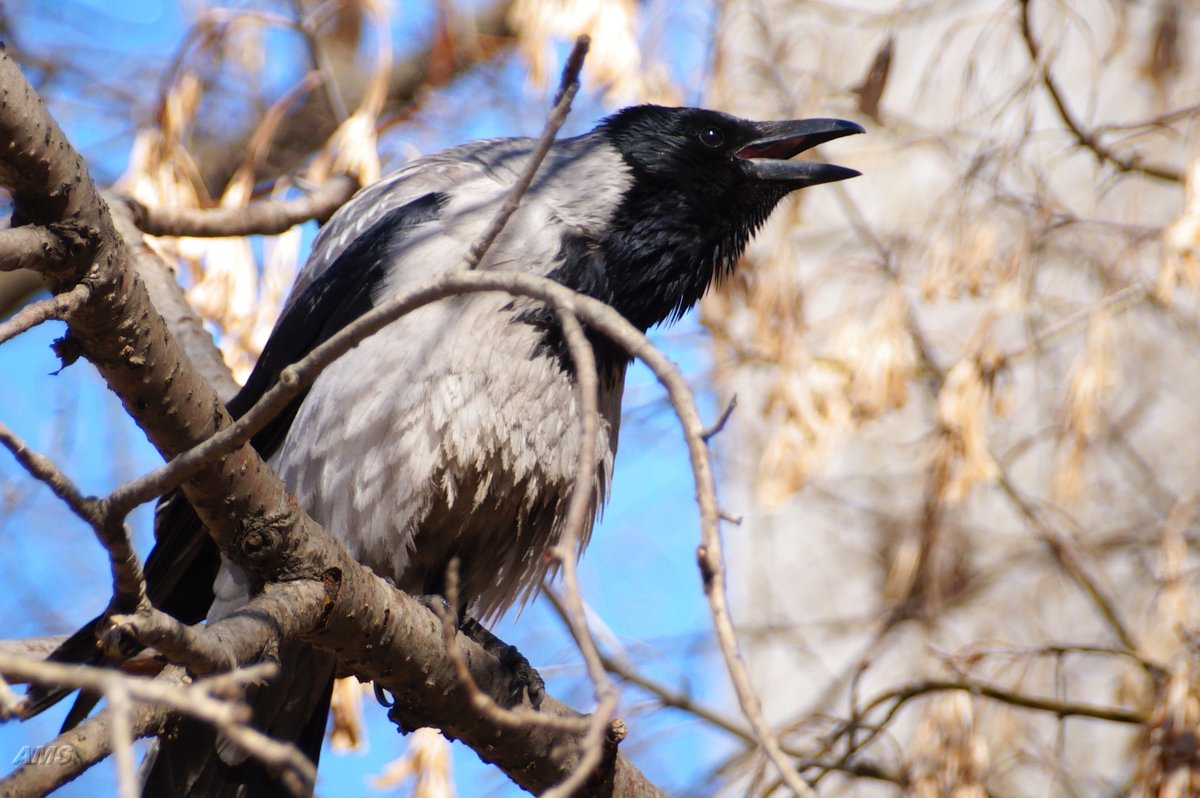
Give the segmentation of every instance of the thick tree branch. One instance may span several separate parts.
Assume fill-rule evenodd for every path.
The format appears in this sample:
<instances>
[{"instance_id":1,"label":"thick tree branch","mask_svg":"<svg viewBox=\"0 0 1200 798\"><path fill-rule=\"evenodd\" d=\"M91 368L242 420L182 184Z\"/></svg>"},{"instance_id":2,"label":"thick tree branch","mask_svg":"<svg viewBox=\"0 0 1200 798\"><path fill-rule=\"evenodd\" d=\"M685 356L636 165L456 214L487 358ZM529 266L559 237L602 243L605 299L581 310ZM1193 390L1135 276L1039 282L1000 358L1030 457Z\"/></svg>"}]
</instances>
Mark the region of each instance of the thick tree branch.
<instances>
[{"instance_id":1,"label":"thick tree branch","mask_svg":"<svg viewBox=\"0 0 1200 798\"><path fill-rule=\"evenodd\" d=\"M188 301L172 265L146 243L143 233L134 225L131 209L122 201L113 201L110 205L114 225L124 244L136 272L145 284L154 307L162 317L171 333L200 376L213 388L222 404L227 403L239 389L203 321Z\"/></svg>"},{"instance_id":2,"label":"thick tree branch","mask_svg":"<svg viewBox=\"0 0 1200 798\"><path fill-rule=\"evenodd\" d=\"M318 626L326 609L326 588L320 583L308 580L269 584L249 602L218 622L189 626L158 610L113 616L111 634L131 635L142 645L153 647L174 663L186 666L191 674L201 676L275 658L282 643L302 636Z\"/></svg>"}]
</instances>

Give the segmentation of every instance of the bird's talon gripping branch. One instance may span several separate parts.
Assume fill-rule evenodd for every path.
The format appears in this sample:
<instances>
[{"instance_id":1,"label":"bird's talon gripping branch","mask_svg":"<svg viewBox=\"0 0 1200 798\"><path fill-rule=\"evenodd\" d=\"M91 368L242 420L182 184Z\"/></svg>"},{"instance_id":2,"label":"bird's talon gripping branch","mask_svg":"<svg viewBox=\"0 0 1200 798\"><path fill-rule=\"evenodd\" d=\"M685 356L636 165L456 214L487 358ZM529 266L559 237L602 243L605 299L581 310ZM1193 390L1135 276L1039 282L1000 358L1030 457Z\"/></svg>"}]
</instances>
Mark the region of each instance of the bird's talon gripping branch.
<instances>
[{"instance_id":1,"label":"bird's talon gripping branch","mask_svg":"<svg viewBox=\"0 0 1200 798\"><path fill-rule=\"evenodd\" d=\"M515 646L508 645L503 653L499 656L499 660L512 672L513 676L510 699L514 705L520 703L522 696L522 692L526 694L533 709L539 709L545 696L545 683L539 672L531 666L527 658L523 656Z\"/></svg>"},{"instance_id":2,"label":"bird's talon gripping branch","mask_svg":"<svg viewBox=\"0 0 1200 798\"><path fill-rule=\"evenodd\" d=\"M539 708L545 696L545 682L523 654L514 646L506 643L489 630L471 618L465 618L460 626L462 633L479 644L482 648L497 659L507 669L511 676L509 701L511 705L519 704L523 693L527 694L531 705L535 710Z\"/></svg>"}]
</instances>

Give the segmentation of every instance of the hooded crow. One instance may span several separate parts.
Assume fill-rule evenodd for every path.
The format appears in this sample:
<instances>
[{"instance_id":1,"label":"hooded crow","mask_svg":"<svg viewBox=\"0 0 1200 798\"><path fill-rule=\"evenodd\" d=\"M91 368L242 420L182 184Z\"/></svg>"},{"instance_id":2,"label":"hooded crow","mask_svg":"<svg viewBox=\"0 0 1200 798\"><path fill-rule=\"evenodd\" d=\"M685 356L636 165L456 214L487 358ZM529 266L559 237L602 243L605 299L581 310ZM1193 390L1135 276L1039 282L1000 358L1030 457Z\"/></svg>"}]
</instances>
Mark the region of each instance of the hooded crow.
<instances>
[{"instance_id":1,"label":"hooded crow","mask_svg":"<svg viewBox=\"0 0 1200 798\"><path fill-rule=\"evenodd\" d=\"M459 560L461 611L486 621L529 598L547 577L546 551L558 540L580 453L576 376L555 317L533 302L493 293L456 296L409 313L345 354L252 441L302 506L359 560L412 595L442 595L447 564ZM734 268L750 237L785 196L797 189L856 176L853 169L791 158L817 145L864 129L837 119L753 122L710 110L643 105L621 110L582 136L555 142L519 208L477 268L534 273L606 303L642 330L679 317ZM253 373L228 408L235 417L245 413L291 363L394 293L461 267L468 249L488 225L530 158L534 141L508 138L474 142L414 161L358 193L322 229ZM156 521L157 545L146 565L150 596L157 606L190 623L221 618L246 601L255 587L218 552L186 502L177 494L163 500ZM273 795L275 790L254 763L201 725L184 722L174 737L163 740L145 787L147 795ZM283 673L253 695L256 721L271 735L296 741L315 759L320 748L336 661L328 652L300 649L281 655ZM594 494L601 503L611 480L627 354L593 335L600 378L600 438ZM76 651L94 638L91 624L76 636Z\"/></svg>"}]
</instances>

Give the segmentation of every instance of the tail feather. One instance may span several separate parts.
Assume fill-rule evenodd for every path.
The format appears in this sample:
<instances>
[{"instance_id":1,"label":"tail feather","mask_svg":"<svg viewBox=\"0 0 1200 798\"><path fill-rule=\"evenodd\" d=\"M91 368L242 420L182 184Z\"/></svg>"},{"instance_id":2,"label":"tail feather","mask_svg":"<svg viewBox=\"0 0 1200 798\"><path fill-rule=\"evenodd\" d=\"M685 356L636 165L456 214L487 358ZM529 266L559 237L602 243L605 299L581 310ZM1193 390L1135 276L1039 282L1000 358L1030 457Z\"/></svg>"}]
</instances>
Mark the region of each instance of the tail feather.
<instances>
[{"instance_id":1,"label":"tail feather","mask_svg":"<svg viewBox=\"0 0 1200 798\"><path fill-rule=\"evenodd\" d=\"M103 615L92 619L66 640L48 657L49 661L96 666L117 664L98 646L97 626L105 619ZM73 688L44 686L39 684L31 684L27 692L24 718L32 717L50 708L73 692ZM72 728L85 718L100 698L96 693L81 692L63 726L63 731Z\"/></svg>"},{"instance_id":2,"label":"tail feather","mask_svg":"<svg viewBox=\"0 0 1200 798\"><path fill-rule=\"evenodd\" d=\"M149 765L143 790L143 797L180 796L194 798L290 798L291 794L262 764L207 724L188 718L180 719L174 730L160 739L158 749ZM253 709L253 725L274 739L293 742L315 765L318 761L329 711L336 660L331 654L290 643L281 653L281 672L271 682L251 688L246 697Z\"/></svg>"}]
</instances>

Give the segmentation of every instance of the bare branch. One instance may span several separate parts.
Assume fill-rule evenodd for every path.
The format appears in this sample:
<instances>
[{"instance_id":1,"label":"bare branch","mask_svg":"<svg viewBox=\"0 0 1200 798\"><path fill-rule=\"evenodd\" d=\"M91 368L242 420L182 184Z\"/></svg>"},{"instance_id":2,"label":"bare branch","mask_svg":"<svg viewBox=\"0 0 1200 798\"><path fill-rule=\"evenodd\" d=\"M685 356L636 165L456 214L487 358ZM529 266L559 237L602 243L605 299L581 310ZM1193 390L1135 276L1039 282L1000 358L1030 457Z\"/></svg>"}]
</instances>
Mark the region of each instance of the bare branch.
<instances>
[{"instance_id":1,"label":"bare branch","mask_svg":"<svg viewBox=\"0 0 1200 798\"><path fill-rule=\"evenodd\" d=\"M44 746L48 750L69 752L68 756L56 757L52 763L25 763L0 780L0 790L8 794L27 796L41 796L53 791L74 779L94 764L113 754L112 713L107 707L75 727L62 733ZM131 737L137 739L162 733L173 716L172 711L162 704L137 704L130 728ZM181 684L183 677L182 668L156 677L158 681L177 685Z\"/></svg>"},{"instance_id":2,"label":"bare branch","mask_svg":"<svg viewBox=\"0 0 1200 798\"><path fill-rule=\"evenodd\" d=\"M69 256L63 241L55 231L49 228L35 225L27 225L0 230L0 272L22 269L37 269L43 261L60 261Z\"/></svg>"},{"instance_id":3,"label":"bare branch","mask_svg":"<svg viewBox=\"0 0 1200 798\"><path fill-rule=\"evenodd\" d=\"M48 685L73 687L112 696L114 692L125 694L130 700L160 704L211 724L261 761L287 784L309 791L315 781L315 767L295 746L275 741L250 726L250 712L243 702L227 700L231 694L239 694L250 684L273 676L278 671L274 664L262 664L180 686L165 680L131 677L119 671L67 665L0 655L0 673ZM108 731L122 744L134 734L134 725L127 720L111 718ZM0 782L0 788L17 788L21 774L19 770Z\"/></svg>"},{"instance_id":4,"label":"bare branch","mask_svg":"<svg viewBox=\"0 0 1200 798\"><path fill-rule=\"evenodd\" d=\"M112 716L110 730L117 773L118 791L119 798L135 798L138 794L138 783L132 748L134 740L129 693L122 684L114 684L109 689L106 696Z\"/></svg>"},{"instance_id":5,"label":"bare branch","mask_svg":"<svg viewBox=\"0 0 1200 798\"><path fill-rule=\"evenodd\" d=\"M701 436L702 440L707 443L724 429L737 406L737 394L731 396L728 403L716 421L709 427L704 430Z\"/></svg>"},{"instance_id":6,"label":"bare branch","mask_svg":"<svg viewBox=\"0 0 1200 798\"><path fill-rule=\"evenodd\" d=\"M189 360L208 385L212 387L223 404L233 397L239 388L214 341L199 315L189 302L178 280L173 266L147 244L143 233L134 225L131 211L124 201L114 201L110 204L114 227L124 243L132 265L145 285L152 304Z\"/></svg>"},{"instance_id":7,"label":"bare branch","mask_svg":"<svg viewBox=\"0 0 1200 798\"><path fill-rule=\"evenodd\" d=\"M1076 582L1096 608L1118 641L1131 652L1139 652L1137 642L1129 628L1123 620L1117 607L1102 585L1084 566L1074 551L1069 541L1054 528L1031 503L1021 495L1003 470L997 480L1004 493L1038 534L1053 556L1070 578Z\"/></svg>"},{"instance_id":8,"label":"bare branch","mask_svg":"<svg viewBox=\"0 0 1200 798\"><path fill-rule=\"evenodd\" d=\"M154 608L131 615L116 615L111 618L112 634L129 635L141 644L156 649L174 663L186 666L191 673L202 676L260 662L265 658L273 659L281 643L310 633L321 622L328 596L321 582L304 580L268 584L247 603L219 621L209 624L188 626Z\"/></svg>"},{"instance_id":9,"label":"bare branch","mask_svg":"<svg viewBox=\"0 0 1200 798\"><path fill-rule=\"evenodd\" d=\"M497 724L506 728L517 728L527 724L539 725L580 734L587 731L589 723L584 717L566 717L551 715L520 706L510 709L504 707L497 703L492 696L480 689L473 676L467 660L457 641L459 634L455 614L450 608L458 605L459 574L458 561L455 557L448 566L446 576L446 606L435 606L435 611L441 622L442 634L446 652L453 663L458 680L467 688L473 707Z\"/></svg>"},{"instance_id":10,"label":"bare branch","mask_svg":"<svg viewBox=\"0 0 1200 798\"><path fill-rule=\"evenodd\" d=\"M569 112L571 104L579 88L579 75L590 44L588 36L579 36L565 65L559 90L553 110L534 148L525 168L482 235L473 243L466 259L465 269L475 269L517 209Z\"/></svg>"},{"instance_id":11,"label":"bare branch","mask_svg":"<svg viewBox=\"0 0 1200 798\"><path fill-rule=\"evenodd\" d=\"M298 224L313 220L323 222L358 190L357 180L347 175L335 175L328 180L314 187L303 196L280 200L257 200L244 207L225 207L206 209L178 208L152 208L130 197L122 198L132 211L134 224L145 234L159 236L225 237L280 234Z\"/></svg>"},{"instance_id":12,"label":"bare branch","mask_svg":"<svg viewBox=\"0 0 1200 798\"><path fill-rule=\"evenodd\" d=\"M65 640L67 636L42 636L7 640L0 640L0 654L13 656L42 657L49 655Z\"/></svg>"},{"instance_id":13,"label":"bare branch","mask_svg":"<svg viewBox=\"0 0 1200 798\"><path fill-rule=\"evenodd\" d=\"M48 320L61 320L79 308L90 299L92 289L85 283L80 283L66 292L26 306L6 321L0 323L0 343L4 343L14 337Z\"/></svg>"},{"instance_id":14,"label":"bare branch","mask_svg":"<svg viewBox=\"0 0 1200 798\"><path fill-rule=\"evenodd\" d=\"M891 689L879 694L865 705L864 714L886 703L893 702L892 711L911 699L934 692L951 691L964 691L1007 704L1052 714L1061 717L1078 717L1128 725L1141 725L1147 721L1146 715L1140 712L1080 703L1041 698L1002 688L974 679L954 680L942 680L930 679Z\"/></svg>"},{"instance_id":15,"label":"bare branch","mask_svg":"<svg viewBox=\"0 0 1200 798\"><path fill-rule=\"evenodd\" d=\"M69 478L46 457L29 449L6 425L0 422L0 441L13 455L29 474L43 483L79 517L91 527L108 554L113 581L114 605L132 610L144 603L146 592L144 576L122 517L110 514L102 502L84 496Z\"/></svg>"},{"instance_id":16,"label":"bare branch","mask_svg":"<svg viewBox=\"0 0 1200 798\"><path fill-rule=\"evenodd\" d=\"M562 537L551 553L560 563L564 585L564 603L568 625L584 658L597 702L581 744L583 753L575 772L543 794L549 798L561 798L572 795L601 762L605 752L605 733L617 707L619 692L605 670L595 641L588 627L578 582L576 563L582 531L595 498L595 479L597 440L599 421L598 399L599 385L595 355L577 318L567 309L558 308L558 316L575 367L579 389L581 443L575 482L565 518Z\"/></svg>"},{"instance_id":17,"label":"bare branch","mask_svg":"<svg viewBox=\"0 0 1200 798\"><path fill-rule=\"evenodd\" d=\"M1076 139L1079 145L1091 151L1099 161L1110 163L1121 172L1135 172L1160 180L1178 183L1183 183L1183 176L1179 171L1165 166L1145 163L1137 156L1123 156L1116 153L1105 145L1096 134L1086 130L1068 107L1063 93L1052 76L1049 62L1041 52L1033 31L1030 10L1032 0L1018 0L1021 13L1021 33L1031 60L1040 73L1042 82L1063 123Z\"/></svg>"}]
</instances>

